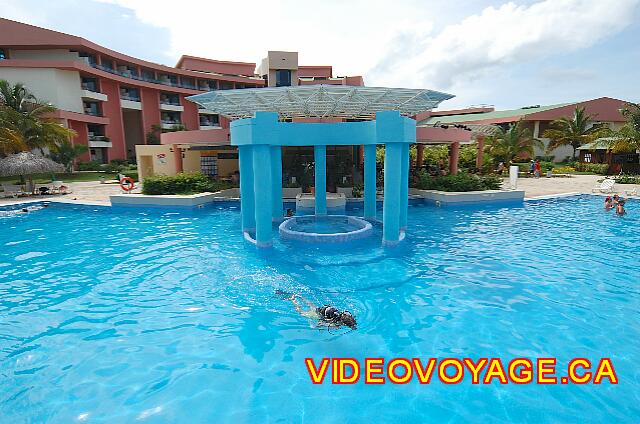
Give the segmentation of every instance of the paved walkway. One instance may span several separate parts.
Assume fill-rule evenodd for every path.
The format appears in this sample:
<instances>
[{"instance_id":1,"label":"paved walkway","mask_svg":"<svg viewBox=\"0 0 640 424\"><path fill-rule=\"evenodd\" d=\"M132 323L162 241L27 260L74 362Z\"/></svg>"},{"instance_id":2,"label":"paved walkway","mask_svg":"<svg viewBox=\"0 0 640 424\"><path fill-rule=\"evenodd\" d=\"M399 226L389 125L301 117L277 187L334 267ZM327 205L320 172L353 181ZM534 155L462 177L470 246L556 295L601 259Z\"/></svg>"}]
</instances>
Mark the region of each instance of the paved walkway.
<instances>
[{"instance_id":1,"label":"paved walkway","mask_svg":"<svg viewBox=\"0 0 640 424\"><path fill-rule=\"evenodd\" d=\"M602 176L590 175L575 175L567 178L556 177L552 178L519 178L518 183L518 189L523 189L527 198L577 192L588 193L598 184L597 180L602 179ZM8 198L0 198L0 205L19 202L44 200L61 201L72 203L86 203L100 205L110 205L109 196L115 194L121 194L122 192L118 184L101 184L97 182L81 182L69 183L72 193L64 195L24 197L18 199ZM618 193L624 195L624 191L634 188L640 193L640 185L615 185ZM139 192L139 186L134 192Z\"/></svg>"},{"instance_id":2,"label":"paved walkway","mask_svg":"<svg viewBox=\"0 0 640 424\"><path fill-rule=\"evenodd\" d=\"M556 177L548 178L544 177L536 179L534 178L518 178L518 189L525 190L525 197L529 198L541 196L546 196L567 193L591 193L593 188L599 185L598 180L601 180L605 177L597 175L575 175L568 177ZM617 193L624 195L625 190L632 190L635 186L640 194L640 185L634 185L626 184L622 185L618 184L614 188Z\"/></svg>"}]
</instances>

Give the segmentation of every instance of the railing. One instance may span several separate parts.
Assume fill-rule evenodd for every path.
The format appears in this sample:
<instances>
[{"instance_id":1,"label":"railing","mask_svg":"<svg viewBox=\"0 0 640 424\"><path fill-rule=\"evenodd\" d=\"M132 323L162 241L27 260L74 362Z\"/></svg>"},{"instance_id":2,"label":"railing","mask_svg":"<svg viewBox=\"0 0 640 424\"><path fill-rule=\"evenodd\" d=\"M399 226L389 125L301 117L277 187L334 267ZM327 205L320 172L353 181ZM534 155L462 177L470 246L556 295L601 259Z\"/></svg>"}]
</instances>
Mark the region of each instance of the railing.
<instances>
[{"instance_id":1,"label":"railing","mask_svg":"<svg viewBox=\"0 0 640 424\"><path fill-rule=\"evenodd\" d=\"M81 83L81 87L84 91L85 90L98 93L99 92L95 83Z\"/></svg>"},{"instance_id":2,"label":"railing","mask_svg":"<svg viewBox=\"0 0 640 424\"><path fill-rule=\"evenodd\" d=\"M166 105L181 106L179 100L162 100L161 98L160 103L161 104Z\"/></svg>"},{"instance_id":3,"label":"railing","mask_svg":"<svg viewBox=\"0 0 640 424\"><path fill-rule=\"evenodd\" d=\"M157 78L151 78L144 76L135 75L129 72L122 72L115 69L103 66L96 63L89 63L89 65L97 69L116 75L136 80L169 86L188 89L197 90L196 86L193 84L183 84L171 82L170 80L161 80Z\"/></svg>"},{"instance_id":4,"label":"railing","mask_svg":"<svg viewBox=\"0 0 640 424\"><path fill-rule=\"evenodd\" d=\"M103 141L108 142L111 140L106 137L107 136L101 135L89 135L88 138L88 140L93 141Z\"/></svg>"},{"instance_id":5,"label":"railing","mask_svg":"<svg viewBox=\"0 0 640 424\"><path fill-rule=\"evenodd\" d=\"M141 101L139 96L130 95L126 94L121 94L120 97L123 100L125 100L139 102Z\"/></svg>"},{"instance_id":6,"label":"railing","mask_svg":"<svg viewBox=\"0 0 640 424\"><path fill-rule=\"evenodd\" d=\"M101 112L96 110L86 109L84 111L85 114L93 116L101 117L103 116Z\"/></svg>"}]
</instances>

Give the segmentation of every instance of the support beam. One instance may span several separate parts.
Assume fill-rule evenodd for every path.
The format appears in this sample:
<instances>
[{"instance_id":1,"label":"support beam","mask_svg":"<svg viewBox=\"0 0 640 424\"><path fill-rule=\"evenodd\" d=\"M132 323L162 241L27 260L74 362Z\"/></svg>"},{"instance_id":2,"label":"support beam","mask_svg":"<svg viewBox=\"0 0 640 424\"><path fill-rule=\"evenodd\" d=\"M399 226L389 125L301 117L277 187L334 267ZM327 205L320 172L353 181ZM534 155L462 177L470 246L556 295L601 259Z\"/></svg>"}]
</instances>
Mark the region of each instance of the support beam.
<instances>
[{"instance_id":1,"label":"support beam","mask_svg":"<svg viewBox=\"0 0 640 424\"><path fill-rule=\"evenodd\" d=\"M255 201L255 205L260 206L255 208L256 238L256 245L259 247L268 247L272 245L272 206L272 187L271 148L267 145L253 145L253 152L254 191Z\"/></svg>"},{"instance_id":2,"label":"support beam","mask_svg":"<svg viewBox=\"0 0 640 424\"><path fill-rule=\"evenodd\" d=\"M182 149L176 145L174 144L173 146L175 163L176 173L182 173L183 171L183 164Z\"/></svg>"},{"instance_id":3,"label":"support beam","mask_svg":"<svg viewBox=\"0 0 640 424\"><path fill-rule=\"evenodd\" d=\"M376 218L376 170L376 145L374 144L364 145L364 217L372 219Z\"/></svg>"},{"instance_id":4,"label":"support beam","mask_svg":"<svg viewBox=\"0 0 640 424\"><path fill-rule=\"evenodd\" d=\"M272 185L272 221L276 222L280 222L283 217L282 188L282 146L271 146L271 163Z\"/></svg>"},{"instance_id":5,"label":"support beam","mask_svg":"<svg viewBox=\"0 0 640 424\"><path fill-rule=\"evenodd\" d=\"M419 169L422 167L424 160L424 151L425 147L424 144L417 144L416 151L416 168Z\"/></svg>"},{"instance_id":6,"label":"support beam","mask_svg":"<svg viewBox=\"0 0 640 424\"><path fill-rule=\"evenodd\" d=\"M239 160L239 164L241 200L241 209L242 231L255 231L255 210L254 187L253 164L253 147L249 145L238 146Z\"/></svg>"},{"instance_id":7,"label":"support beam","mask_svg":"<svg viewBox=\"0 0 640 424\"><path fill-rule=\"evenodd\" d=\"M452 175L457 175L458 171L459 153L460 146L460 142L455 142L450 145L449 154L449 173Z\"/></svg>"},{"instance_id":8,"label":"support beam","mask_svg":"<svg viewBox=\"0 0 640 424\"><path fill-rule=\"evenodd\" d=\"M477 148L476 167L480 172L483 169L484 157L485 135L478 135L476 138L477 144Z\"/></svg>"},{"instance_id":9,"label":"support beam","mask_svg":"<svg viewBox=\"0 0 640 424\"><path fill-rule=\"evenodd\" d=\"M385 147L384 174L384 192L383 215L383 243L387 245L393 245L398 243L400 239L400 206L401 208L400 193L401 175L402 147L402 143L387 143Z\"/></svg>"},{"instance_id":10,"label":"support beam","mask_svg":"<svg viewBox=\"0 0 640 424\"><path fill-rule=\"evenodd\" d=\"M410 156L409 151L410 145L406 143L402 143L401 162L401 178L399 190L400 192L400 212L399 225L401 231L405 231L407 227L408 201L409 170L410 160Z\"/></svg>"},{"instance_id":11,"label":"support beam","mask_svg":"<svg viewBox=\"0 0 640 424\"><path fill-rule=\"evenodd\" d=\"M314 148L315 170L315 215L327 215L326 194L326 145L316 145Z\"/></svg>"}]
</instances>

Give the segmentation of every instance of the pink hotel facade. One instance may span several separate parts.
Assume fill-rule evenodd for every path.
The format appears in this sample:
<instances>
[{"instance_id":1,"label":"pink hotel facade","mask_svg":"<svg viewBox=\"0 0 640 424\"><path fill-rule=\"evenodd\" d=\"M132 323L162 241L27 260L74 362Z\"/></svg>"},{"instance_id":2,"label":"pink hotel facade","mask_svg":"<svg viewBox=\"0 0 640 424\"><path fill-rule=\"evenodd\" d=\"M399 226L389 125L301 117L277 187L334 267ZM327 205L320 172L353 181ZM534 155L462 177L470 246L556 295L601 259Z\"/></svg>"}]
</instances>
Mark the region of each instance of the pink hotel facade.
<instances>
[{"instance_id":1,"label":"pink hotel facade","mask_svg":"<svg viewBox=\"0 0 640 424\"><path fill-rule=\"evenodd\" d=\"M188 96L212 90L255 88L267 86L321 84L363 85L363 77L333 77L332 66L299 66L297 52L270 52L258 67L256 63L213 60L183 55L174 68L134 58L103 47L79 37L0 18L0 78L13 83L22 82L40 99L50 102L59 109L55 116L78 133L73 142L88 145L90 150L81 160L96 160L105 163L114 159L136 159L136 146L149 144L148 137L160 139L160 131L183 129L176 139L197 143L219 143L228 140L229 122L225 118L198 108L196 104L184 99Z\"/></svg>"},{"instance_id":2,"label":"pink hotel facade","mask_svg":"<svg viewBox=\"0 0 640 424\"><path fill-rule=\"evenodd\" d=\"M79 160L94 160L105 163L115 159L137 160L140 178L150 175L200 171L213 176L228 177L238 171L237 151L229 143L229 121L188 101L186 97L206 91L316 84L364 86L362 76L333 77L332 66L299 66L297 52L270 51L260 63L213 60L183 55L174 67L164 66L121 54L79 37L0 18L0 77L13 83L22 82L40 99L50 102L58 108L56 116L62 123L76 131L75 143L87 145L90 151ZM562 117L571 117L576 107L584 107L594 118L594 123L607 123L613 127L621 126L625 119L619 112L626 102L616 99L601 98L586 101L547 106L533 106L507 111L496 111L492 108L472 108L448 111L426 111L414 117L418 121L416 140L418 144L416 165L421 166L424 144L446 144L450 146L449 168L451 173L457 173L460 143L478 142L478 168L482 163L483 135L468 129L491 125L506 125L523 119L535 135L540 138L552 120ZM328 165L336 168L361 167L363 154L362 146L349 149L336 147L327 153ZM292 167L313 159L313 149L285 148L283 152L284 165ZM561 147L552 153L556 160L561 160L572 152ZM541 149L536 155L549 154Z\"/></svg>"}]
</instances>

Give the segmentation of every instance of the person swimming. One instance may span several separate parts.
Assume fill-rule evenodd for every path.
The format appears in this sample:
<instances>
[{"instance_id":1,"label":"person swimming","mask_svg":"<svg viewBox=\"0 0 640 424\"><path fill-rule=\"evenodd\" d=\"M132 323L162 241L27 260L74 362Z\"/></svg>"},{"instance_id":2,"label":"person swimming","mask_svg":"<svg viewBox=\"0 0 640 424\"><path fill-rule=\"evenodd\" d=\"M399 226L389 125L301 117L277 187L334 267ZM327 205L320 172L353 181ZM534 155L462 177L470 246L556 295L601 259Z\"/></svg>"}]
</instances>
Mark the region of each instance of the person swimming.
<instances>
[{"instance_id":1,"label":"person swimming","mask_svg":"<svg viewBox=\"0 0 640 424\"><path fill-rule=\"evenodd\" d=\"M613 200L612 197L608 196L607 196L605 200L604 205L605 210L608 210L616 208Z\"/></svg>"},{"instance_id":2,"label":"person swimming","mask_svg":"<svg viewBox=\"0 0 640 424\"><path fill-rule=\"evenodd\" d=\"M287 208L286 211L286 217L293 217L294 215L294 213L292 209L291 208Z\"/></svg>"},{"instance_id":3,"label":"person swimming","mask_svg":"<svg viewBox=\"0 0 640 424\"><path fill-rule=\"evenodd\" d=\"M347 311L341 311L330 305L324 305L319 307L310 301L299 295L295 294L291 294L280 290L276 290L275 294L284 299L292 302L297 312L302 316L318 320L317 327L338 328L345 326L353 330L357 329L357 321L351 312ZM309 308L305 310L298 301L297 298L305 302Z\"/></svg>"},{"instance_id":4,"label":"person swimming","mask_svg":"<svg viewBox=\"0 0 640 424\"><path fill-rule=\"evenodd\" d=\"M616 207L616 214L620 216L625 215L626 213L624 206L625 205L625 201L624 199L620 199L617 204Z\"/></svg>"}]
</instances>

